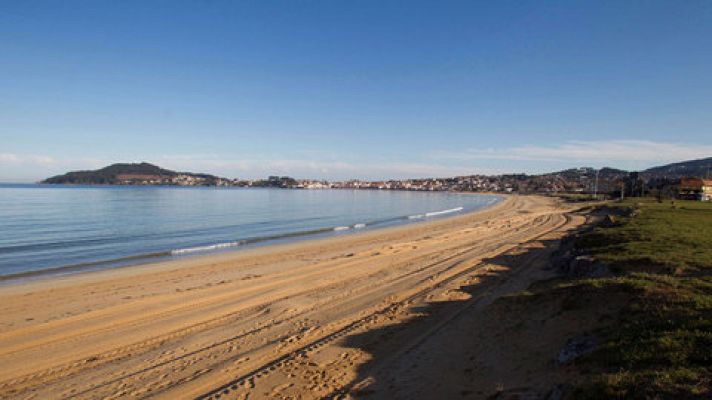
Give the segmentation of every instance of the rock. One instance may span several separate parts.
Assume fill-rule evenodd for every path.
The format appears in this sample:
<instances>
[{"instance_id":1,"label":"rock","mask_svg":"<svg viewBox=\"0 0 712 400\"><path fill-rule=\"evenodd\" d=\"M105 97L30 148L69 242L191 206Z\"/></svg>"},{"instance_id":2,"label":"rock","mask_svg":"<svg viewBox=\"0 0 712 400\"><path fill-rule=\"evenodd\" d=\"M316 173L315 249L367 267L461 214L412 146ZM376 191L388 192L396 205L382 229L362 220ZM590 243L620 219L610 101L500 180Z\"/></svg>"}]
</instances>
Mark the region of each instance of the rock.
<instances>
[{"instance_id":1,"label":"rock","mask_svg":"<svg viewBox=\"0 0 712 400\"><path fill-rule=\"evenodd\" d=\"M552 257L551 268L560 271L565 274L568 274L568 270L571 259L577 254L574 247L575 243L575 236L566 236L560 241L558 249L553 253Z\"/></svg>"},{"instance_id":2,"label":"rock","mask_svg":"<svg viewBox=\"0 0 712 400\"><path fill-rule=\"evenodd\" d=\"M608 214L602 219L600 226L605 227L611 227L617 224L619 220L619 219L616 215Z\"/></svg>"},{"instance_id":3,"label":"rock","mask_svg":"<svg viewBox=\"0 0 712 400\"><path fill-rule=\"evenodd\" d=\"M610 271L606 265L596 261L591 255L580 255L573 258L570 262L566 271L568 275L576 277L590 277L594 278L601 277L608 275Z\"/></svg>"},{"instance_id":4,"label":"rock","mask_svg":"<svg viewBox=\"0 0 712 400\"><path fill-rule=\"evenodd\" d=\"M553 387L548 394L544 398L547 400L563 400L568 389L568 386L564 384L558 384Z\"/></svg>"},{"instance_id":5,"label":"rock","mask_svg":"<svg viewBox=\"0 0 712 400\"><path fill-rule=\"evenodd\" d=\"M566 365L577 359L583 355L588 353L595 349L596 345L595 338L589 334L568 339L565 346L560 351L555 360L556 365Z\"/></svg>"}]
</instances>

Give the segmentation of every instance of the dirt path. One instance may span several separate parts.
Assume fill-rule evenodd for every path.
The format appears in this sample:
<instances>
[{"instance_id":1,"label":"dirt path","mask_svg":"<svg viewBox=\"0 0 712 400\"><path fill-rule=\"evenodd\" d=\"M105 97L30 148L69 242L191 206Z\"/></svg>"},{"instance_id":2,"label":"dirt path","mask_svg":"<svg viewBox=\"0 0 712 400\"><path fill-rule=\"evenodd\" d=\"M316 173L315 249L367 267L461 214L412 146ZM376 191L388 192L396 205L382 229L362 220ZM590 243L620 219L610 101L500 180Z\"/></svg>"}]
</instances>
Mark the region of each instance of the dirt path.
<instances>
[{"instance_id":1,"label":"dirt path","mask_svg":"<svg viewBox=\"0 0 712 400\"><path fill-rule=\"evenodd\" d=\"M528 265L541 262L536 256L518 266L502 267L491 260L557 237L581 224L583 218L570 215L571 208L547 197L512 197L490 210L450 219L362 234L83 275L52 282L37 282L0 289L0 398L230 398L329 397L348 396L373 386L374 376L424 343L464 311L530 282ZM463 293L462 286L477 288Z\"/></svg>"}]
</instances>

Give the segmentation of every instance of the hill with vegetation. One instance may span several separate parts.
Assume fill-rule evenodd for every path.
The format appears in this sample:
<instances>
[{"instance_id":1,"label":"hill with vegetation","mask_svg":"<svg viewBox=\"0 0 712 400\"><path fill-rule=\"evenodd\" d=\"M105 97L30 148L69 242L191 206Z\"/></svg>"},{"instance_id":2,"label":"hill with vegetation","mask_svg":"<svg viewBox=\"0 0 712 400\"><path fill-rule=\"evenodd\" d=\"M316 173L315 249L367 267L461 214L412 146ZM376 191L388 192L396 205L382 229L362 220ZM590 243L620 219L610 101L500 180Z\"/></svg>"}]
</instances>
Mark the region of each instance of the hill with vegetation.
<instances>
[{"instance_id":1,"label":"hill with vegetation","mask_svg":"<svg viewBox=\"0 0 712 400\"><path fill-rule=\"evenodd\" d=\"M712 157L707 158L687 161L658 166L641 171L644 175L655 178L677 178L690 176L701 177L710 177L712 173Z\"/></svg>"},{"instance_id":2,"label":"hill with vegetation","mask_svg":"<svg viewBox=\"0 0 712 400\"><path fill-rule=\"evenodd\" d=\"M336 182L332 185L327 183L327 187L403 190L498 191L526 193L618 193L622 190L629 195L643 195L652 191L663 192L676 185L679 178L688 176L707 177L712 171L712 157L704 159L687 161L655 167L642 171L633 172L607 167L596 169L589 167L565 169L561 171L539 174L474 175L443 178L427 178L370 182L352 181ZM288 176L273 176L267 179L248 180L228 179L211 175L169 170L144 162L133 164L125 163L115 164L97 170L75 171L45 179L42 183L59 184L88 184L121 185L129 184L152 185L231 186L298 188L307 187L313 182L307 179L298 181Z\"/></svg>"},{"instance_id":3,"label":"hill with vegetation","mask_svg":"<svg viewBox=\"0 0 712 400\"><path fill-rule=\"evenodd\" d=\"M170 184L176 181L177 177L189 177L198 182L214 183L222 178L207 174L200 174L184 172L178 172L162 168L146 162L140 163L118 163L96 170L73 171L45 179L42 183L55 184L100 184L111 185L144 182L150 182L158 184Z\"/></svg>"},{"instance_id":4,"label":"hill with vegetation","mask_svg":"<svg viewBox=\"0 0 712 400\"><path fill-rule=\"evenodd\" d=\"M632 173L638 172L639 176L648 179L656 180L667 179L678 179L684 177L712 177L712 157L701 159L691 160L653 167L640 171L628 171L620 169L605 167L598 169L588 167L580 168L573 168L551 173L545 173L538 176L540 177L559 178L566 181L572 182L595 179L597 174L600 181L604 182L625 179Z\"/></svg>"}]
</instances>

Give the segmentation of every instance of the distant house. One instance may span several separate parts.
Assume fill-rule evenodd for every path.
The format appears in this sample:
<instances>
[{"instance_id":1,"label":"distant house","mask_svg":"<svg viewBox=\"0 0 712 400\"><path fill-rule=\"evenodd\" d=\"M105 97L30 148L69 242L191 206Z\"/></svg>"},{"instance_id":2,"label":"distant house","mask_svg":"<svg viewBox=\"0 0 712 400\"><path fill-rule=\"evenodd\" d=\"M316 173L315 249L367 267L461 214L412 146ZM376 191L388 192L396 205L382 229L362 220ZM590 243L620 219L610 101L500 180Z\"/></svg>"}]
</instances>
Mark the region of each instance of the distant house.
<instances>
[{"instance_id":1,"label":"distant house","mask_svg":"<svg viewBox=\"0 0 712 400\"><path fill-rule=\"evenodd\" d=\"M710 201L712 198L712 180L697 178L681 178L679 185L679 198L684 199L693 200Z\"/></svg>"},{"instance_id":2,"label":"distant house","mask_svg":"<svg viewBox=\"0 0 712 400\"><path fill-rule=\"evenodd\" d=\"M131 183L152 182L157 182L161 180L161 175L145 174L119 174L115 177L120 183L127 184Z\"/></svg>"}]
</instances>

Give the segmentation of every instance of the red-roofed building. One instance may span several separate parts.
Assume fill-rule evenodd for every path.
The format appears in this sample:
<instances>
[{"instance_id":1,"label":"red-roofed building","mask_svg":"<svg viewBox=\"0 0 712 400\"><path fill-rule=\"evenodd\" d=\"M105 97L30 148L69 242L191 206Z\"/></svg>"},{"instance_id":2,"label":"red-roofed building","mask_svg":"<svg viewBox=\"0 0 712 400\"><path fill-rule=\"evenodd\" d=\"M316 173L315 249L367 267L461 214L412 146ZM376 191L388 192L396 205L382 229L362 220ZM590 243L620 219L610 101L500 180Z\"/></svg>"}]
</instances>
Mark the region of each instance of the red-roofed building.
<instances>
[{"instance_id":1,"label":"red-roofed building","mask_svg":"<svg viewBox=\"0 0 712 400\"><path fill-rule=\"evenodd\" d=\"M681 178L679 186L679 197L682 199L694 200L709 201L712 199L712 180L690 177L692 178Z\"/></svg>"}]
</instances>

